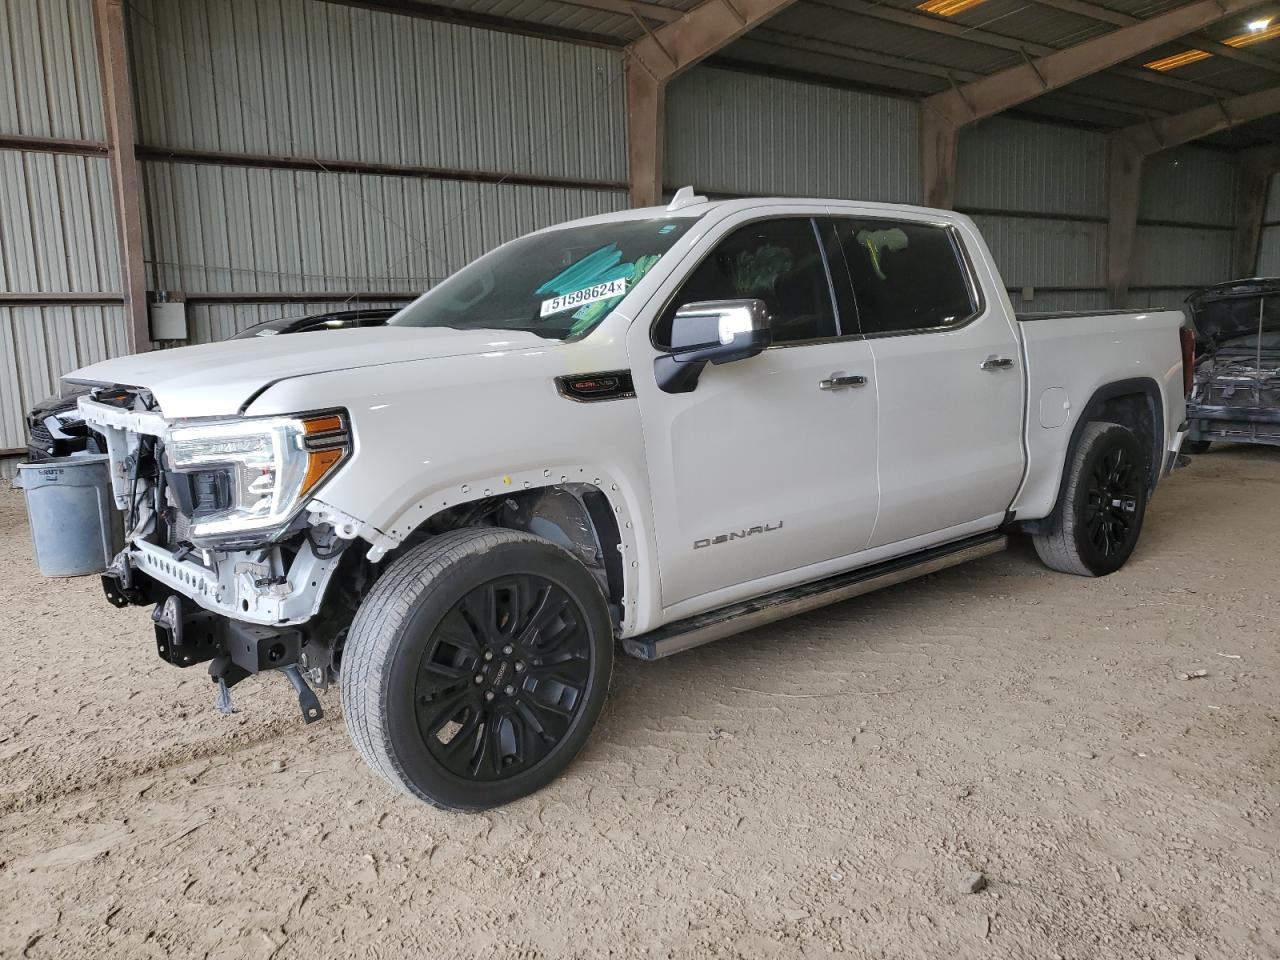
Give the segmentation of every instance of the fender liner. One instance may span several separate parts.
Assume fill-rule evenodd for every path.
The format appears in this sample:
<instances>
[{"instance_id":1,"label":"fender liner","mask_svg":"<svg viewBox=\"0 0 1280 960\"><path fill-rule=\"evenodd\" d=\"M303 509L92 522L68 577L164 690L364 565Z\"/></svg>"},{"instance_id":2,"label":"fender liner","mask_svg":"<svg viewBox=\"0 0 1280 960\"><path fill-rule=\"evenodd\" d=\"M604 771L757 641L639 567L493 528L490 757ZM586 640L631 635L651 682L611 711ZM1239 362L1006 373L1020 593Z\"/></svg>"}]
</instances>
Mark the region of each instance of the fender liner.
<instances>
[{"instance_id":1,"label":"fender liner","mask_svg":"<svg viewBox=\"0 0 1280 960\"><path fill-rule=\"evenodd\" d=\"M448 510L489 503L496 509L512 494L517 501L542 495L554 488L577 489L581 496L578 507L584 509L591 523L612 543L602 544L599 572L603 574L602 589L611 603L617 603L621 629L624 634L653 615L651 610L640 607L642 568L656 571L656 562L641 535L644 526L635 520L634 499L620 478L599 467L579 463L554 465L445 485L431 490L405 506L371 542L367 557L373 564L408 542Z\"/></svg>"},{"instance_id":2,"label":"fender liner","mask_svg":"<svg viewBox=\"0 0 1280 960\"><path fill-rule=\"evenodd\" d=\"M1142 394L1147 398L1152 419L1151 455L1149 465L1148 491L1153 493L1160 474L1165 441L1165 425L1163 397L1156 381L1148 376L1112 382L1099 387L1093 394L1073 428L1068 450L1068 458L1074 453L1083 429L1099 412L1107 401L1121 397Z\"/></svg>"}]
</instances>

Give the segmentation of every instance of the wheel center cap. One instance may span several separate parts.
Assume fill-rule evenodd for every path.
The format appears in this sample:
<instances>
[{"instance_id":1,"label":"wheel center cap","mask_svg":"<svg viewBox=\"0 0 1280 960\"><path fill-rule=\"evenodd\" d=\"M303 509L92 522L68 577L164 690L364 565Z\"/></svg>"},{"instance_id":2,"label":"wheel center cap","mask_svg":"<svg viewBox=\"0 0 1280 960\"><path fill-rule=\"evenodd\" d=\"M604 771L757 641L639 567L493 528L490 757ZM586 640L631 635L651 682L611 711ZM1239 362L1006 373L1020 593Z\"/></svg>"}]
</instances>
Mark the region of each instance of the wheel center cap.
<instances>
[{"instance_id":1,"label":"wheel center cap","mask_svg":"<svg viewBox=\"0 0 1280 960\"><path fill-rule=\"evenodd\" d=\"M490 683L493 687L501 687L511 672L511 665L509 661L505 660L500 660L492 668Z\"/></svg>"}]
</instances>

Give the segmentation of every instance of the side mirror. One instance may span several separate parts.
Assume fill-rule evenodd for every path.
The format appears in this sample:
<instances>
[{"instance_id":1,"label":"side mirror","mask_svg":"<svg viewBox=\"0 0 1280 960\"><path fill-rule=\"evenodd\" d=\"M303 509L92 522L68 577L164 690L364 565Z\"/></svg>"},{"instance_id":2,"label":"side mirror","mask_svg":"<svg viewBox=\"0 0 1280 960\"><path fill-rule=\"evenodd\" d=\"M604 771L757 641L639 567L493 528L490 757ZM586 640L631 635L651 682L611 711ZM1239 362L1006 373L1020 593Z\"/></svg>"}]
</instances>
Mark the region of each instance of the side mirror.
<instances>
[{"instance_id":1,"label":"side mirror","mask_svg":"<svg viewBox=\"0 0 1280 960\"><path fill-rule=\"evenodd\" d=\"M691 392L695 388L706 363L721 364L755 357L772 344L772 335L769 315L765 303L758 299L691 302L680 307L673 318L670 340L672 345L668 353L655 359L655 373L658 386L667 393Z\"/></svg>"}]
</instances>

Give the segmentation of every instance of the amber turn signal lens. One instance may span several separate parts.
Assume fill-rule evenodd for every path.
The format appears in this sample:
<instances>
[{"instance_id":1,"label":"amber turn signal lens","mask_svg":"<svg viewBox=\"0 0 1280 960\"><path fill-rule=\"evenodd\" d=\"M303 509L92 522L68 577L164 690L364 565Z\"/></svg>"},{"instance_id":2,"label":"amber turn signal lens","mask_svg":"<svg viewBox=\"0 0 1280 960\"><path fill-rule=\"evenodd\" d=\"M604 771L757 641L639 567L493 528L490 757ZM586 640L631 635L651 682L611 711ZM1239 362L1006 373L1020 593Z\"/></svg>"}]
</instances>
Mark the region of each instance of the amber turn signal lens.
<instances>
[{"instance_id":1,"label":"amber turn signal lens","mask_svg":"<svg viewBox=\"0 0 1280 960\"><path fill-rule=\"evenodd\" d=\"M308 436L325 433L338 432L345 429L345 425L341 416L336 414L331 414L308 418L303 421L305 430Z\"/></svg>"},{"instance_id":2,"label":"amber turn signal lens","mask_svg":"<svg viewBox=\"0 0 1280 960\"><path fill-rule=\"evenodd\" d=\"M345 454L345 448L336 448L332 449L308 451L308 465L302 484L301 495L305 495L316 486L327 473L342 460Z\"/></svg>"},{"instance_id":3,"label":"amber turn signal lens","mask_svg":"<svg viewBox=\"0 0 1280 960\"><path fill-rule=\"evenodd\" d=\"M299 496L305 496L321 482L347 455L350 444L345 415L339 413L326 413L306 418L303 422L305 434L304 448L307 453L308 461Z\"/></svg>"}]
</instances>

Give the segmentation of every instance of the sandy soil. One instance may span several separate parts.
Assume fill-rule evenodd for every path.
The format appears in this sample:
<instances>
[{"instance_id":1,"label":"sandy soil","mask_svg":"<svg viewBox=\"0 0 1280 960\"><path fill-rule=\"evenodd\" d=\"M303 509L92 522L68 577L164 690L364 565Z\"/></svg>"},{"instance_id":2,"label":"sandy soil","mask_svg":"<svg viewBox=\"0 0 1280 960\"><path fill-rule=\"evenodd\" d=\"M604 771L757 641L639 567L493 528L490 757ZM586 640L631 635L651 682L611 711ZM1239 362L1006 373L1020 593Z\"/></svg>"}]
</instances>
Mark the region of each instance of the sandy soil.
<instances>
[{"instance_id":1,"label":"sandy soil","mask_svg":"<svg viewBox=\"0 0 1280 960\"><path fill-rule=\"evenodd\" d=\"M34 574L19 495L0 490L0 606L6 619L0 716L0 957L83 957L442 957L781 957L1274 958L1280 955L1280 651L1276 644L1280 451L1227 447L1199 459L1161 488L1136 557L1120 574L1095 582L1045 572L1027 547L651 665L622 659L603 722L568 776L536 796L488 815L445 815L393 793L363 767L348 744L332 692L325 721L303 728L281 677L250 681L236 689L237 716L216 715L203 670L180 671L157 660L145 611L108 608L92 579L48 582ZM959 892L971 870L987 875L985 892Z\"/></svg>"}]
</instances>

